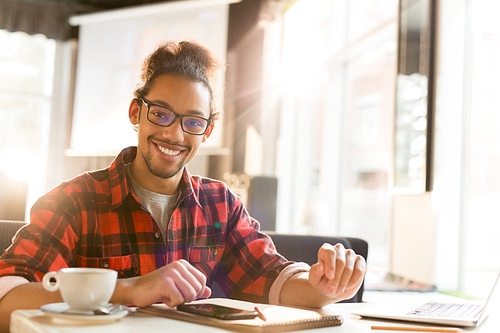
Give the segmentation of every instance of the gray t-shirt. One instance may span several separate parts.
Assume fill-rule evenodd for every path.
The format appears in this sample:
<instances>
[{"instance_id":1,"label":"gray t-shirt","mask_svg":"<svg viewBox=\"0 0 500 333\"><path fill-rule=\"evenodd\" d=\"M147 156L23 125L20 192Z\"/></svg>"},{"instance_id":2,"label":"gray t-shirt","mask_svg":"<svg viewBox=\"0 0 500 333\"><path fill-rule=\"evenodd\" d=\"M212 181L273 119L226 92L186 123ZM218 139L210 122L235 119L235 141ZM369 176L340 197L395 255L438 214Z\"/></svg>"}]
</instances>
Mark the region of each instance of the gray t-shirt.
<instances>
[{"instance_id":1,"label":"gray t-shirt","mask_svg":"<svg viewBox=\"0 0 500 333\"><path fill-rule=\"evenodd\" d=\"M129 169L129 165L127 165L127 171L131 178L133 187L142 204L152 215L158 224L163 235L164 241L166 244L168 223L177 203L178 193L171 195L165 195L150 191L139 185L133 178Z\"/></svg>"}]
</instances>

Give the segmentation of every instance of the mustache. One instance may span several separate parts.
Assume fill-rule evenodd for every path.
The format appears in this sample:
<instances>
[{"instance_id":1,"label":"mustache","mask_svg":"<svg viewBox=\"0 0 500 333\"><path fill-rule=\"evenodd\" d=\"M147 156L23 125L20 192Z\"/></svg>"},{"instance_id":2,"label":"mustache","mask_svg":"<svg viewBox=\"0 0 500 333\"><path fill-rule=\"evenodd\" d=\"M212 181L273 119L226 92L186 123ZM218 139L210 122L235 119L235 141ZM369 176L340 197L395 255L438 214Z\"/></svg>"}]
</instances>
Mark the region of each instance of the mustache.
<instances>
[{"instance_id":1,"label":"mustache","mask_svg":"<svg viewBox=\"0 0 500 333\"><path fill-rule=\"evenodd\" d=\"M161 138L163 139L158 139L153 137L149 137L152 142L161 143L171 146L173 146L186 149L189 150L193 149L192 148L190 145L184 144L167 139Z\"/></svg>"}]
</instances>

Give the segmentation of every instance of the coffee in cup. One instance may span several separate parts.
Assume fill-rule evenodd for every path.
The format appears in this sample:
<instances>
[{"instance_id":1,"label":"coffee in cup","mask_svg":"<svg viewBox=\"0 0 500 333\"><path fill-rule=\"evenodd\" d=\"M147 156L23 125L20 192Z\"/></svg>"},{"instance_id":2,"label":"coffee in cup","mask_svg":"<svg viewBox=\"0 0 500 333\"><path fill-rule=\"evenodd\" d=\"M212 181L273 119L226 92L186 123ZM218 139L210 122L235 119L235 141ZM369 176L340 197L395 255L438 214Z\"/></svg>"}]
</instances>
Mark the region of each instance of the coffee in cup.
<instances>
[{"instance_id":1,"label":"coffee in cup","mask_svg":"<svg viewBox=\"0 0 500 333\"><path fill-rule=\"evenodd\" d=\"M97 268L63 268L56 272L49 272L43 277L42 284L45 289L52 292L59 290L63 299L69 306L73 310L80 310L84 311L95 310L106 306L112 296L116 285L117 277L117 271L109 269ZM51 282L51 279L55 280L55 284Z\"/></svg>"}]
</instances>

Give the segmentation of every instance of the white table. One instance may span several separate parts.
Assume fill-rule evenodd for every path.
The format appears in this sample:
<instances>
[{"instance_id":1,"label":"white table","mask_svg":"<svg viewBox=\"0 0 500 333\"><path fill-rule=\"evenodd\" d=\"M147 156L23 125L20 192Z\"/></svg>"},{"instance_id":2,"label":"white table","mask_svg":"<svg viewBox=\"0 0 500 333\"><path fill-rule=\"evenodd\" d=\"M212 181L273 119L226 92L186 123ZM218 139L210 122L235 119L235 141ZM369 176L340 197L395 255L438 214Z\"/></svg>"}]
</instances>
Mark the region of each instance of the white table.
<instances>
[{"instance_id":1,"label":"white table","mask_svg":"<svg viewBox=\"0 0 500 333\"><path fill-rule=\"evenodd\" d=\"M104 325L98 325L78 326L59 323L53 321L40 310L16 310L11 317L11 333L111 333L115 332L122 333L142 332L153 333L175 332L192 333L215 333L230 332L223 329L200 325L164 318L151 316L139 313L133 313L115 322ZM449 301L456 300L456 298L436 293L418 293L410 292L406 293L396 292L364 292L364 303L345 303L333 304L328 306L334 311L342 315L345 322L340 326L309 330L307 332L353 333L360 332L382 333L390 331L371 331L371 325L388 326L427 326L421 324L417 325L397 322L366 320L350 314L350 312L375 302L420 299L424 302L430 299L438 301ZM486 333L497 332L500 325L500 309L496 309L478 328L464 329L464 332Z\"/></svg>"}]
</instances>

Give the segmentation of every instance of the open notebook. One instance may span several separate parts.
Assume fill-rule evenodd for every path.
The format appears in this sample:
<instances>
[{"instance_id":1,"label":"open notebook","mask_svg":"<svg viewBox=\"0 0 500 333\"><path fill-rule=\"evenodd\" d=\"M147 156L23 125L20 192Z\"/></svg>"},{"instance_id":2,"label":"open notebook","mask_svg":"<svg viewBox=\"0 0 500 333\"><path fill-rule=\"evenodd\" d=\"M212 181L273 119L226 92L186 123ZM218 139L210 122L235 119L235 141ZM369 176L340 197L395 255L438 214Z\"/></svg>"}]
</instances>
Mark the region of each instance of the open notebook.
<instances>
[{"instance_id":1,"label":"open notebook","mask_svg":"<svg viewBox=\"0 0 500 333\"><path fill-rule=\"evenodd\" d=\"M381 303L366 307L351 313L362 317L382 319L397 320L454 326L465 327L471 327L478 326L487 316L491 309L500 307L500 271L486 302L466 301L458 303L443 303L431 301L423 303L411 303L403 304L399 303L393 304Z\"/></svg>"},{"instance_id":2,"label":"open notebook","mask_svg":"<svg viewBox=\"0 0 500 333\"><path fill-rule=\"evenodd\" d=\"M246 310L253 310L256 305L266 317L266 321L259 318L234 320L225 320L198 315L181 311L167 306L163 304L158 304L145 308L138 309L139 312L205 325L218 327L238 332L285 332L341 325L343 321L341 316L333 313L326 309L322 312L281 306L276 306L265 304L259 304L228 299L220 298L214 298L212 299L196 301L191 303L211 303L219 305L233 307Z\"/></svg>"}]
</instances>

